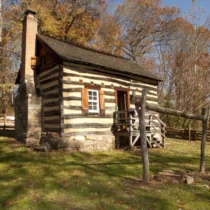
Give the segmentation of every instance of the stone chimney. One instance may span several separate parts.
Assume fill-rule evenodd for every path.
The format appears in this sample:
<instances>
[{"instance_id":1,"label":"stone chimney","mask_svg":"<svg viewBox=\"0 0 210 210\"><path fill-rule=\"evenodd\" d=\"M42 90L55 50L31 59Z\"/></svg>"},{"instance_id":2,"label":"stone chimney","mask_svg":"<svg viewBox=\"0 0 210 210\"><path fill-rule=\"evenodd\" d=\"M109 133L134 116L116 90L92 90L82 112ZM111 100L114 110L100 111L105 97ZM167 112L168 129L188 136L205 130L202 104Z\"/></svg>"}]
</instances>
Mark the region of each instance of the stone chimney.
<instances>
[{"instance_id":1,"label":"stone chimney","mask_svg":"<svg viewBox=\"0 0 210 210\"><path fill-rule=\"evenodd\" d=\"M36 23L38 22L35 16L36 14L36 12L29 10L28 10L24 13L25 15L23 22L22 44L22 50L21 69L21 83L22 83L26 82L34 76L34 73L31 67L31 57L34 56L35 56L36 42L36 37L38 24Z\"/></svg>"},{"instance_id":2,"label":"stone chimney","mask_svg":"<svg viewBox=\"0 0 210 210\"><path fill-rule=\"evenodd\" d=\"M21 66L20 71L21 75L17 96L15 99L15 127L16 139L23 142L28 146L38 145L40 141L42 128L41 121L41 97L37 95L35 84L35 75L33 70L31 67L31 57L34 57L36 52L36 44L37 24L37 20L35 17L35 12L28 10L24 13L25 15L23 22L22 47L22 53Z\"/></svg>"}]
</instances>

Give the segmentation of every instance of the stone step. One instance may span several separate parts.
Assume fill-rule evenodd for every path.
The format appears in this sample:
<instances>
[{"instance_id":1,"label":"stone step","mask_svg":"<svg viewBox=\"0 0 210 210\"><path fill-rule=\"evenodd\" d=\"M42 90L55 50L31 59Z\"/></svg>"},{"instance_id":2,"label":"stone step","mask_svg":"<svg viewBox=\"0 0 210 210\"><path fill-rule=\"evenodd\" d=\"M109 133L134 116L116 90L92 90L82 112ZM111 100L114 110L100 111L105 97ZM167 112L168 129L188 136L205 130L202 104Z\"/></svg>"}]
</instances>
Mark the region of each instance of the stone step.
<instances>
[{"instance_id":1,"label":"stone step","mask_svg":"<svg viewBox=\"0 0 210 210\"><path fill-rule=\"evenodd\" d=\"M48 152L52 150L51 146L48 144L44 144L46 145L41 145L35 146L32 148L36 151L43 152Z\"/></svg>"}]
</instances>

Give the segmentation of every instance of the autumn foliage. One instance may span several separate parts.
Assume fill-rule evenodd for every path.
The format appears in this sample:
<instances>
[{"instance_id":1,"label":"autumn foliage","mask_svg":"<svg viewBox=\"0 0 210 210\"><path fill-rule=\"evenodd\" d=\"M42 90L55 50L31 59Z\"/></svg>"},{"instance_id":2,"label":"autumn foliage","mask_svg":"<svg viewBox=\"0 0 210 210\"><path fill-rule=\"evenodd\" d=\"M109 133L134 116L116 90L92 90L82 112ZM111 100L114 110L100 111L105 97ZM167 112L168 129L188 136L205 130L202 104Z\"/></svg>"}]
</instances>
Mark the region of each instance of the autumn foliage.
<instances>
[{"instance_id":1,"label":"autumn foliage","mask_svg":"<svg viewBox=\"0 0 210 210\"><path fill-rule=\"evenodd\" d=\"M3 55L9 58L5 60L0 58L0 63L4 70L18 70L19 63L23 13L27 8L36 11L39 24L39 32L46 35L65 41L81 45L128 58L139 64L148 71L156 72L163 80L159 88L160 101L161 105L171 108L179 109L186 112L199 113L202 107L207 105L209 101L210 86L208 84L210 73L209 51L210 41L210 21L207 17L203 22L199 22L197 12L192 10L190 14L183 18L180 13L180 9L176 7L161 7L161 0L126 0L122 3L111 9L108 3L116 1L96 0L11 0L9 1L3 1L3 29L2 40L0 47L10 49L14 53L7 53ZM165 117L164 119L167 123L172 125L176 123L183 126L183 127L192 122L182 122Z\"/></svg>"}]
</instances>

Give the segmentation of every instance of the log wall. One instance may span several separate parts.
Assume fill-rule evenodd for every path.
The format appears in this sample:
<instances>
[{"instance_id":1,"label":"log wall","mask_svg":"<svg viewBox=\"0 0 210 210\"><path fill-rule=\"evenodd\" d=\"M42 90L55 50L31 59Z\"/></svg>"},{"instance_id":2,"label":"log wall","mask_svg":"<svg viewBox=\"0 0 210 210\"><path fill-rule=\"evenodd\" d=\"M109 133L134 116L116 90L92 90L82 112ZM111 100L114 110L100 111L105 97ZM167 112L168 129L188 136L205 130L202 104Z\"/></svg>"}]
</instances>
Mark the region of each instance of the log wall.
<instances>
[{"instance_id":1,"label":"log wall","mask_svg":"<svg viewBox=\"0 0 210 210\"><path fill-rule=\"evenodd\" d=\"M122 78L122 77L111 76L108 74L100 72L98 69L85 66L79 65L65 65L63 69L62 85L63 87L62 91L63 101L63 114L62 116L64 125L63 126L63 133L66 135L79 134L83 135L84 133L89 134L110 134L110 131L113 124L113 112L117 110L115 110L116 105L115 102L115 88L126 88L130 89L130 96L134 90L140 97L142 88L147 87L149 91L148 95L147 102L157 104L158 100L157 93L157 85L143 83L143 82L136 81ZM82 114L81 93L82 88L86 85L90 85L95 86L100 86L104 92L105 102L105 116L95 115L89 115L89 116ZM129 108L135 108L135 104L131 104Z\"/></svg>"},{"instance_id":2,"label":"log wall","mask_svg":"<svg viewBox=\"0 0 210 210\"><path fill-rule=\"evenodd\" d=\"M39 80L42 97L42 127L44 132L60 132L61 128L61 120L60 99L60 78L59 80L60 74L60 66L58 65L46 71L41 73L39 76Z\"/></svg>"},{"instance_id":3,"label":"log wall","mask_svg":"<svg viewBox=\"0 0 210 210\"><path fill-rule=\"evenodd\" d=\"M149 92L147 100L148 103L157 104L158 100L157 93L157 82L149 84L144 81L139 81L139 78L128 79L126 74L122 74L118 75L113 72L111 74L105 70L78 64L72 64L64 63L61 75L62 98L61 107L61 135L64 143L60 146L67 145L71 148L77 148L77 150L85 151L100 150L110 150L115 148L115 138L111 130L113 125L113 113L116 109L115 88L128 88L131 96L134 90L137 96L141 94L141 90L145 87L149 89ZM82 89L87 85L91 87L99 87L104 92L105 110L105 115L97 114L84 114L82 110ZM135 104L130 104L130 108L135 108Z\"/></svg>"},{"instance_id":4,"label":"log wall","mask_svg":"<svg viewBox=\"0 0 210 210\"><path fill-rule=\"evenodd\" d=\"M131 96L134 90L137 96L141 96L141 90L146 87L149 91L147 99L147 103L157 104L158 100L157 93L157 82L146 83L145 81L139 81L139 78L135 77L131 79L124 74L117 75L113 71L113 75L104 70L83 65L64 63L64 66L58 65L39 74L39 80L42 97L42 126L44 132L56 132L59 134L60 138L57 144L58 148L69 148L69 150L89 151L98 150L110 150L115 148L115 138L112 133L113 119L113 113L116 109L115 88L124 88L128 89ZM85 114L82 110L82 89L87 86L98 87L104 92L105 110L105 114ZM130 104L130 108L135 108L135 104Z\"/></svg>"}]
</instances>

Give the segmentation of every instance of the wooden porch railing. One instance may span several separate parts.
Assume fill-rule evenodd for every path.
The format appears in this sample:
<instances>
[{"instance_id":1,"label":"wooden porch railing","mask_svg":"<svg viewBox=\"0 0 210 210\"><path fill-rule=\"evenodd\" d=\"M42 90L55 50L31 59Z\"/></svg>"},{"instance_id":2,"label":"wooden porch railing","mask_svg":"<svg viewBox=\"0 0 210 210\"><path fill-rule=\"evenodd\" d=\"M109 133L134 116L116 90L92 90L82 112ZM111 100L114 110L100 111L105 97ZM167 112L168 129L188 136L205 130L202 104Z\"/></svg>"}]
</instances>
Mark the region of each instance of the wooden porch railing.
<instances>
[{"instance_id":1,"label":"wooden porch railing","mask_svg":"<svg viewBox=\"0 0 210 210\"><path fill-rule=\"evenodd\" d=\"M138 120L138 116L135 110L124 110L122 111L115 111L114 114L113 121L115 130L114 131L116 137L121 136L129 136L129 145L132 149L140 137L139 124ZM166 135L166 125L159 117L152 113L147 113L146 116L147 121L146 128L146 132L147 142L149 147L164 147ZM158 139L157 134L158 134L160 139Z\"/></svg>"}]
</instances>

